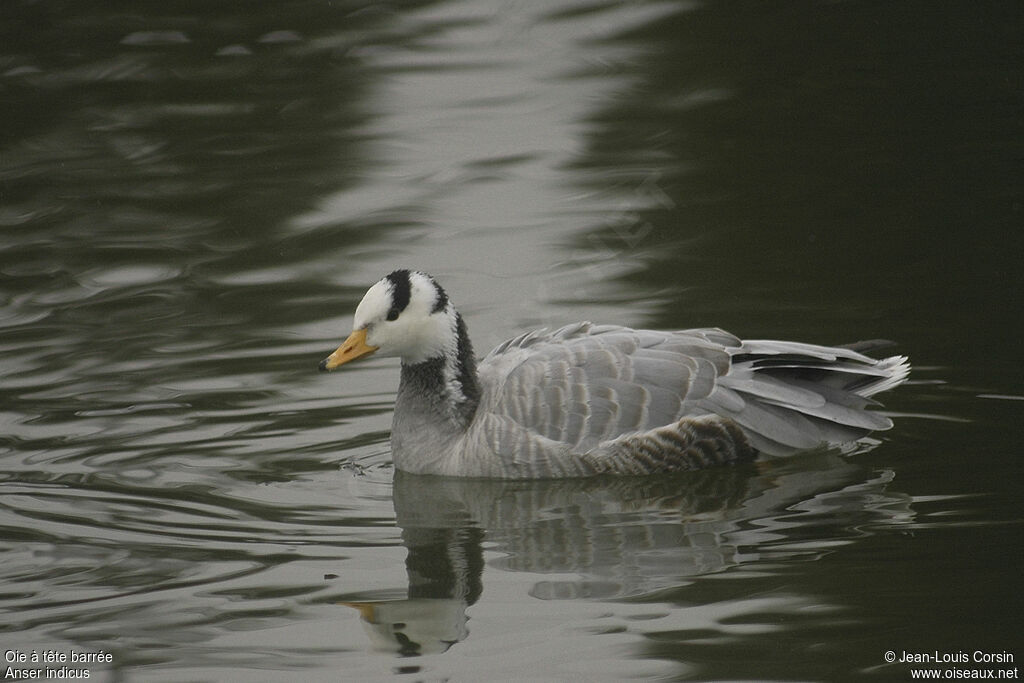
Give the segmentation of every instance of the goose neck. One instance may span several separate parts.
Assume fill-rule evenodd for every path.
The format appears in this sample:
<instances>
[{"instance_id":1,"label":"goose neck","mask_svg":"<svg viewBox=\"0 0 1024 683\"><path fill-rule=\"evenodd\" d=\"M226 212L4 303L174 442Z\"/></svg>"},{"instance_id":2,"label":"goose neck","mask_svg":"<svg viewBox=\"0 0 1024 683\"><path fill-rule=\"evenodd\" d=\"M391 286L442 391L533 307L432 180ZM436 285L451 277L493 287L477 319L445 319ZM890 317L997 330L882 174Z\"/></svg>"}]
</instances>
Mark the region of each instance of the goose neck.
<instances>
[{"instance_id":1,"label":"goose neck","mask_svg":"<svg viewBox=\"0 0 1024 683\"><path fill-rule=\"evenodd\" d=\"M403 363L396 410L396 418L399 413L406 412L429 416L453 423L460 430L467 428L475 413L480 399L480 391L476 368L476 363L466 329L461 317L456 314L455 343L442 355L416 363Z\"/></svg>"}]
</instances>

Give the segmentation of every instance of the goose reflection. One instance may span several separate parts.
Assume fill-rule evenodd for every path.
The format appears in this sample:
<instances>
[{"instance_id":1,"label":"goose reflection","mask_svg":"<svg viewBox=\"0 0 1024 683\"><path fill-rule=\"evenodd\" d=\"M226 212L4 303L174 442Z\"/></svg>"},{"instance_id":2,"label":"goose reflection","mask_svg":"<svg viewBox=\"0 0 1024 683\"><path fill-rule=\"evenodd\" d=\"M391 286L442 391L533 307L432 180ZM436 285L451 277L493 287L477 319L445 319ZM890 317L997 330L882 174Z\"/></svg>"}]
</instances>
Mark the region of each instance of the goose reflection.
<instances>
[{"instance_id":1,"label":"goose reflection","mask_svg":"<svg viewBox=\"0 0 1024 683\"><path fill-rule=\"evenodd\" d=\"M465 527L451 519L454 524L447 527L403 526L402 539L408 550L406 564L409 581L407 600L342 603L358 610L374 649L390 651L409 656L442 652L468 636L466 608L476 602L482 593L483 548L484 530L466 523Z\"/></svg>"},{"instance_id":2,"label":"goose reflection","mask_svg":"<svg viewBox=\"0 0 1024 683\"><path fill-rule=\"evenodd\" d=\"M820 557L842 543L853 542L865 526L906 522L911 513L909 496L887 490L893 476L891 471L873 471L835 453L821 453L799 458L653 477L539 481L467 480L397 473L394 482L394 508L407 550L408 598L403 600L343 603L358 609L374 648L409 655L442 652L469 636L467 609L483 595L483 545L486 538L488 552L501 555L487 564L501 570L553 575L534 583L529 593L535 599L623 599L687 585L692 579L757 561Z\"/></svg>"}]
</instances>

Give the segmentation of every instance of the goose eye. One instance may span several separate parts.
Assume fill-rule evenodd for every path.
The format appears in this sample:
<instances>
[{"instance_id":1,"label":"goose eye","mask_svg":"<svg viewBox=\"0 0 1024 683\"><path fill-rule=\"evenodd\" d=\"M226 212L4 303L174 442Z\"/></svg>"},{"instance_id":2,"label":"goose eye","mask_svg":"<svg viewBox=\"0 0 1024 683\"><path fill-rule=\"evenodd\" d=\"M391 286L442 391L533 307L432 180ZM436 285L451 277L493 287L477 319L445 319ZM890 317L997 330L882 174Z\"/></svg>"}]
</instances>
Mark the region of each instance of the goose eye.
<instances>
[{"instance_id":1,"label":"goose eye","mask_svg":"<svg viewBox=\"0 0 1024 683\"><path fill-rule=\"evenodd\" d=\"M399 316L400 312L397 308L391 308L388 312L386 318L387 321L392 321L396 320Z\"/></svg>"}]
</instances>

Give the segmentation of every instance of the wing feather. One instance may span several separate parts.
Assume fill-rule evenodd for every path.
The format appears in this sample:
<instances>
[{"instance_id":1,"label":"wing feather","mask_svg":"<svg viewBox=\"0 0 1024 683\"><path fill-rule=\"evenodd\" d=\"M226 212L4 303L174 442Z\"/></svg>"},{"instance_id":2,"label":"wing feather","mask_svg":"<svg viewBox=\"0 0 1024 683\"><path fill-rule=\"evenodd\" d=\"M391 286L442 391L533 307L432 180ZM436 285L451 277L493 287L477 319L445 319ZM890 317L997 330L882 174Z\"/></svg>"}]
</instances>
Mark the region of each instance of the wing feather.
<instances>
[{"instance_id":1,"label":"wing feather","mask_svg":"<svg viewBox=\"0 0 1024 683\"><path fill-rule=\"evenodd\" d=\"M729 411L720 407L716 412L735 421L749 434L756 434L788 447L790 451L810 449L820 445L823 440L821 430L809 419L800 413L769 404L752 401L746 401L743 409L738 411Z\"/></svg>"},{"instance_id":2,"label":"wing feather","mask_svg":"<svg viewBox=\"0 0 1024 683\"><path fill-rule=\"evenodd\" d=\"M649 398L644 426L651 425L663 425L670 424L686 412L685 407L679 396L679 392L655 387L648 387Z\"/></svg>"},{"instance_id":3,"label":"wing feather","mask_svg":"<svg viewBox=\"0 0 1024 683\"><path fill-rule=\"evenodd\" d=\"M742 340L742 353L750 354L772 356L788 354L828 361L834 361L838 358L853 360L863 363L874 363L874 360L849 348L841 347L829 347L799 342L770 340Z\"/></svg>"},{"instance_id":4,"label":"wing feather","mask_svg":"<svg viewBox=\"0 0 1024 683\"><path fill-rule=\"evenodd\" d=\"M809 408L815 408L823 406L826 402L824 397L821 393L784 382L764 373L756 373L748 368L737 368L722 380L722 385L784 405L790 405Z\"/></svg>"},{"instance_id":5,"label":"wing feather","mask_svg":"<svg viewBox=\"0 0 1024 683\"><path fill-rule=\"evenodd\" d=\"M617 407L616 420L610 426L612 436L642 429L646 423L646 410L650 397L648 390L642 385L632 382L610 378L604 378L597 381L596 385L611 392L611 399Z\"/></svg>"},{"instance_id":6,"label":"wing feather","mask_svg":"<svg viewBox=\"0 0 1024 683\"><path fill-rule=\"evenodd\" d=\"M637 384L667 389L671 391L679 392L681 388L688 388L697 370L697 359L684 356L678 356L674 359L668 359L648 356L645 349L641 349L631 358L632 378Z\"/></svg>"},{"instance_id":7,"label":"wing feather","mask_svg":"<svg viewBox=\"0 0 1024 683\"><path fill-rule=\"evenodd\" d=\"M478 366L483 391L478 409L497 416L495 422L519 433L506 439L517 459L539 457L556 445L582 454L606 441L671 425L684 418L716 415L736 423L755 449L781 455L831 442L856 439L870 431L891 427L889 418L865 409L874 402L867 396L904 381L908 368L904 357L875 360L849 348L767 340L743 340L716 328L665 332L581 323L554 330L530 332L498 345ZM533 434L547 444L531 455L523 456L522 451L534 448L523 434Z\"/></svg>"},{"instance_id":8,"label":"wing feather","mask_svg":"<svg viewBox=\"0 0 1024 683\"><path fill-rule=\"evenodd\" d=\"M631 330L617 326L570 325L550 333L530 333L502 343L479 364L484 392L481 405L544 437L583 449L630 432L645 431L677 421L702 398L713 392L722 368L728 369L728 353L708 339L704 330L682 333Z\"/></svg>"}]
</instances>

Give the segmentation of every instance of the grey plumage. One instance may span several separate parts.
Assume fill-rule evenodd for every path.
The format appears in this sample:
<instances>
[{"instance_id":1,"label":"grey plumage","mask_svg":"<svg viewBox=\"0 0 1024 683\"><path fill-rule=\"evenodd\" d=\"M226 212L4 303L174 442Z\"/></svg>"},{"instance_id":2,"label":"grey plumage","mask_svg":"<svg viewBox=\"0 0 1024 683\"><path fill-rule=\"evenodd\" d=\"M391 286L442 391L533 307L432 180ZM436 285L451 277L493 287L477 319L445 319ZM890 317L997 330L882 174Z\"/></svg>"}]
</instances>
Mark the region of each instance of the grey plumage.
<instances>
[{"instance_id":1,"label":"grey plumage","mask_svg":"<svg viewBox=\"0 0 1024 683\"><path fill-rule=\"evenodd\" d=\"M752 459L758 455L783 456L823 446L848 444L893 424L886 416L870 410L873 395L903 383L910 369L905 356L874 359L853 348L768 340L742 340L718 328L671 331L641 330L582 322L551 331L531 331L502 343L476 364L464 323L443 291L427 274L398 270L371 288L357 310L354 334L320 366L326 370L377 350L402 357L402 375L393 419L392 444L396 468L414 473L513 479L644 473L691 469ZM409 306L394 317L396 292ZM873 340L855 348L872 350L882 344Z\"/></svg>"},{"instance_id":2,"label":"grey plumage","mask_svg":"<svg viewBox=\"0 0 1024 683\"><path fill-rule=\"evenodd\" d=\"M717 328L664 332L577 323L548 333L534 331L503 343L483 358L477 369L481 397L465 434L441 447L447 451L440 473L515 478L591 475L601 473L635 474L702 467L754 458L757 452L780 456L829 444L842 444L893 425L888 418L867 410L869 396L904 381L909 368L903 356L876 360L849 349L778 341L743 341ZM404 453L394 453L401 468L421 471ZM395 433L410 431L402 414L396 410ZM421 420L415 438L423 440ZM427 471L435 471L440 463L434 462Z\"/></svg>"}]
</instances>

